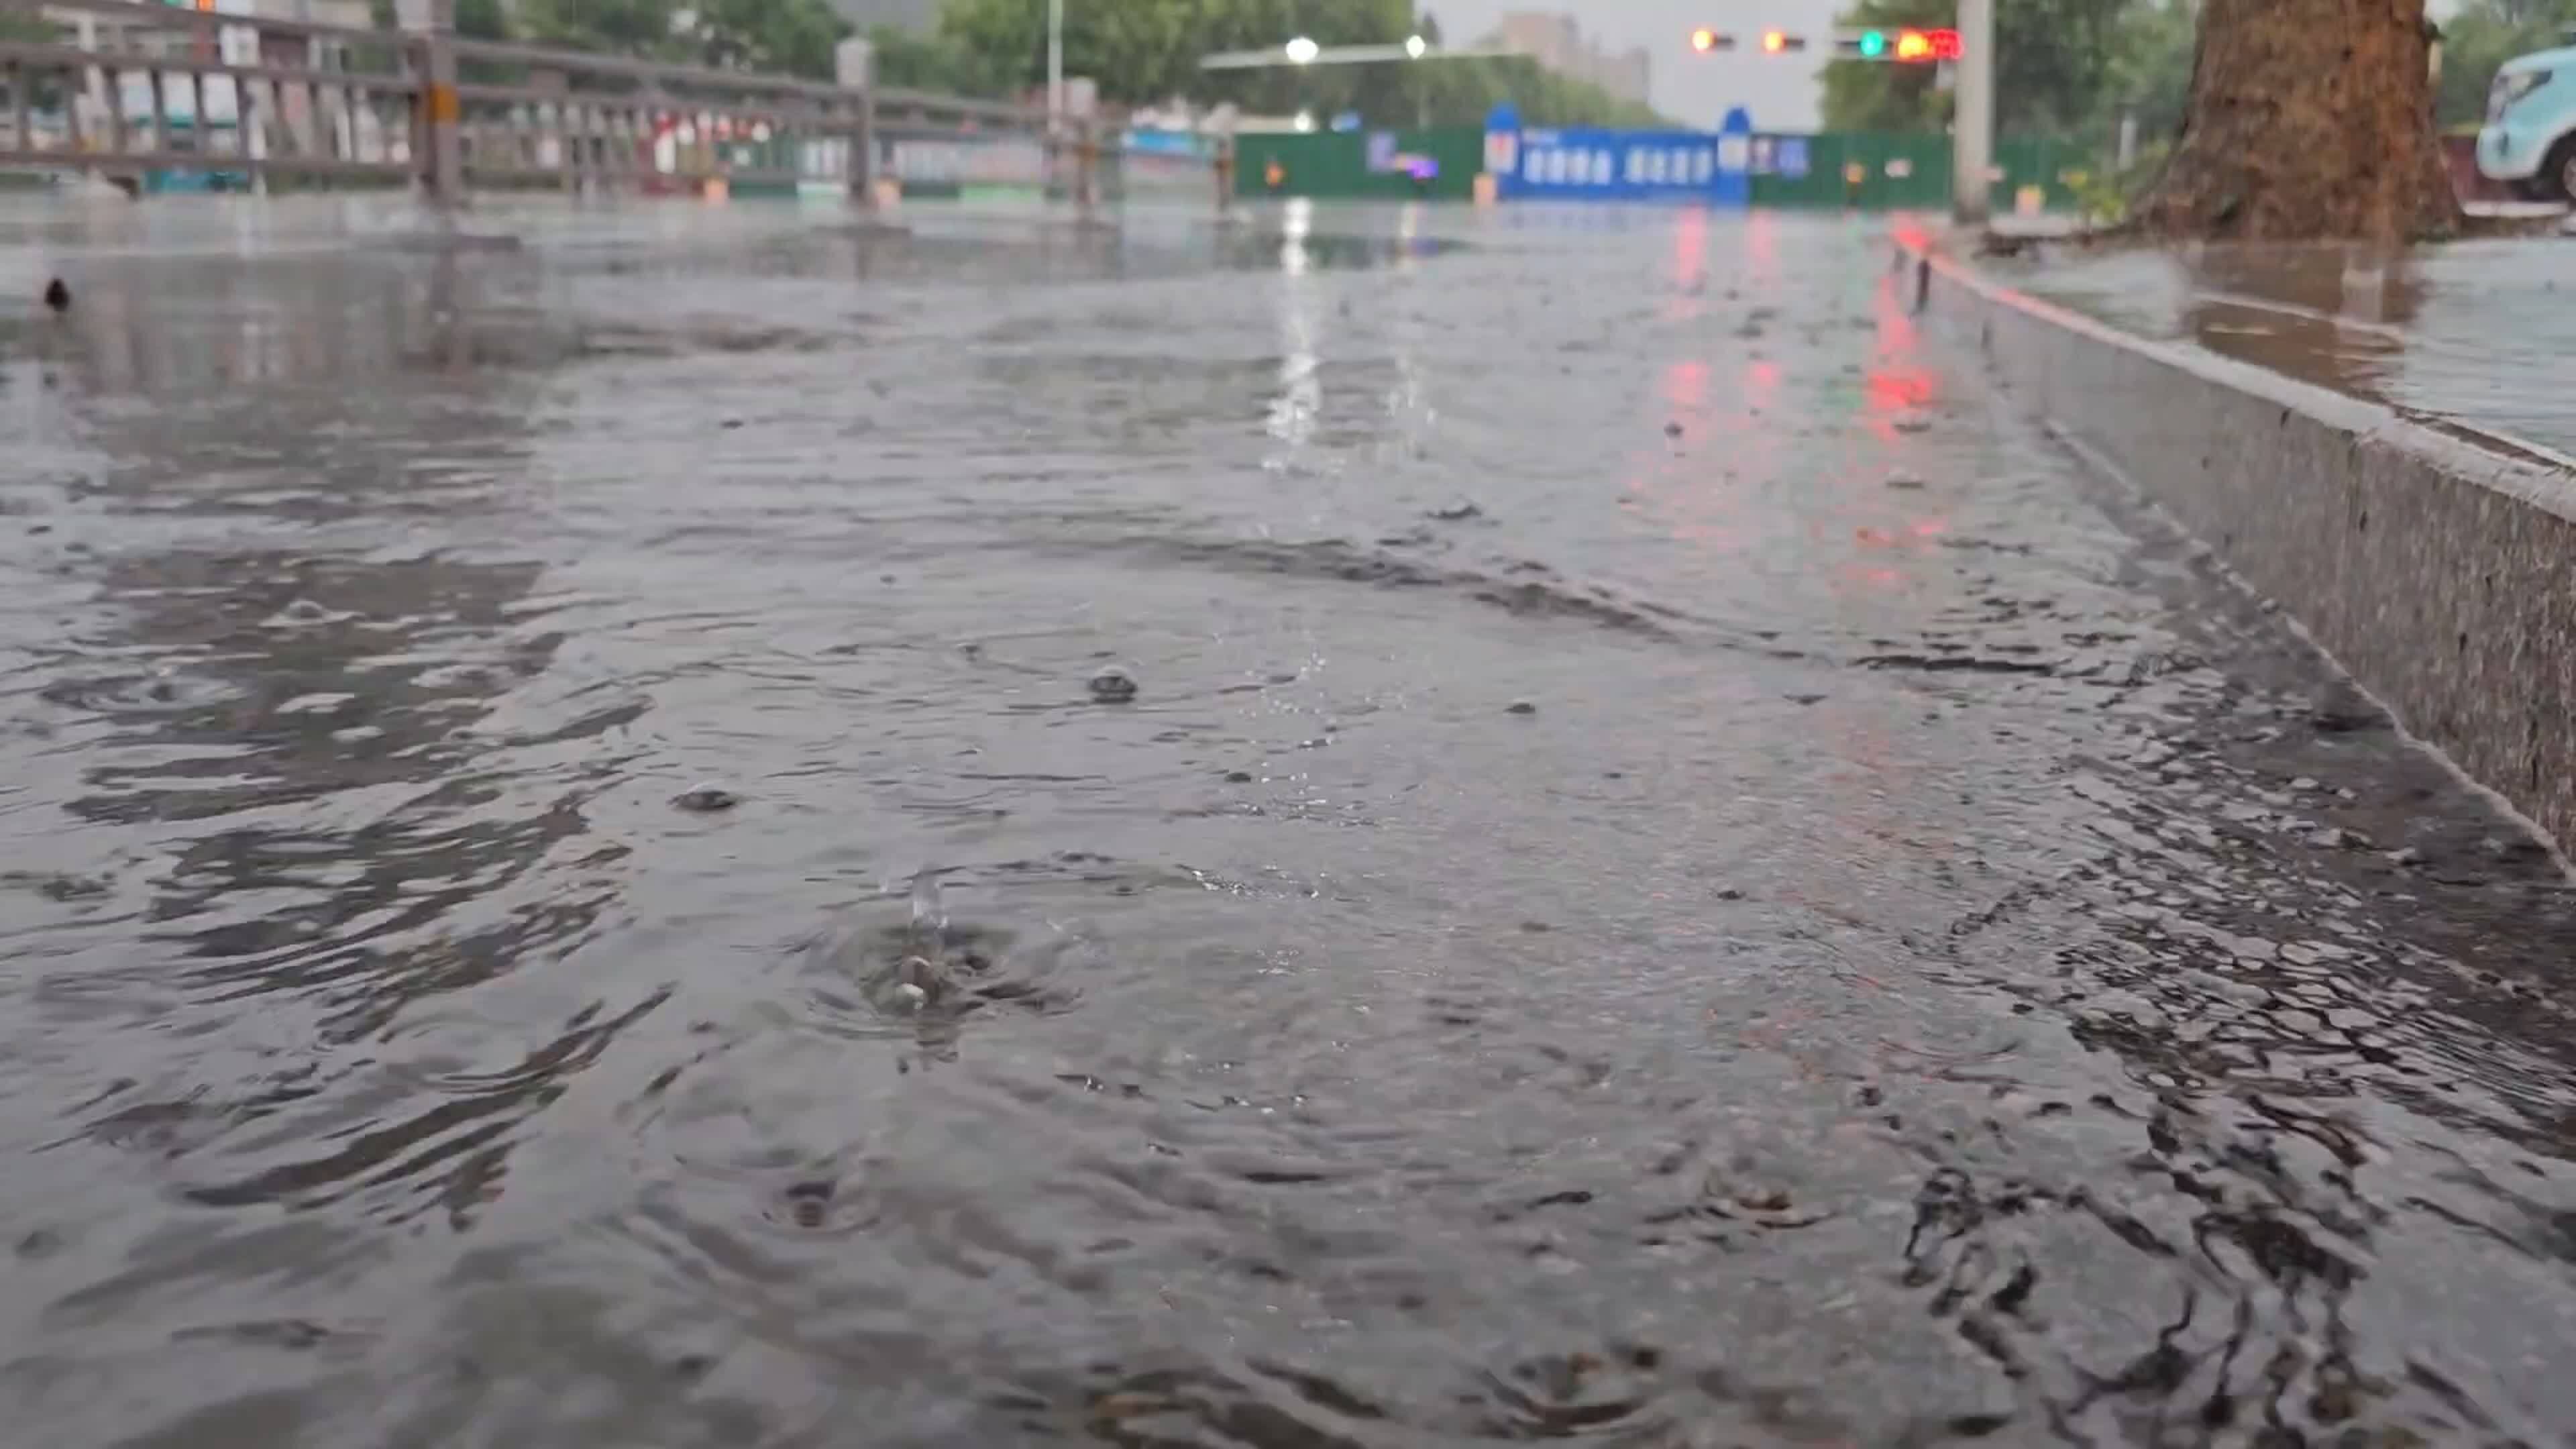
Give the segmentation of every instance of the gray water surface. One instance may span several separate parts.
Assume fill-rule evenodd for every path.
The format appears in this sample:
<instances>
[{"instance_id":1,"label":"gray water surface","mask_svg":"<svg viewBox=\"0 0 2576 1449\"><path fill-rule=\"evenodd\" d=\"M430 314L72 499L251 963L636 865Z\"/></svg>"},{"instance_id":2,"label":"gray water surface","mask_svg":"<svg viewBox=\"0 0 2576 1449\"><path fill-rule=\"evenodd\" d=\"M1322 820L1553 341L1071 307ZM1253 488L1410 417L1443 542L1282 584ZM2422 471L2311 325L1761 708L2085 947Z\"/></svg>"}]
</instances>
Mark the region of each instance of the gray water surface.
<instances>
[{"instance_id":1,"label":"gray water surface","mask_svg":"<svg viewBox=\"0 0 2576 1449\"><path fill-rule=\"evenodd\" d=\"M1912 322L1869 222L1666 213L1280 211L1223 235L1187 217L1137 218L1124 237L924 209L896 236L755 208L486 218L524 246L441 252L338 219L175 203L108 218L11 217L5 265L73 281L70 315L0 302L0 834L0 1400L13 1444L162 1446L1259 1446L2564 1442L2576 1420L2576 1086L2566 886L2547 852L2405 739L2157 519L2094 487ZM1086 682L1114 663L1138 697L1099 704Z\"/></svg>"},{"instance_id":2,"label":"gray water surface","mask_svg":"<svg viewBox=\"0 0 2576 1449\"><path fill-rule=\"evenodd\" d=\"M2568 381L2569 358L2576 355L2576 238L2539 236L2467 241L2391 255L2325 246L2221 246L2186 252L2123 250L2095 256L2053 254L2035 266L2004 268L2020 286L2145 335L2182 341L2397 409L2424 421L2540 446L2564 458L2576 457L2576 390Z\"/></svg>"}]
</instances>

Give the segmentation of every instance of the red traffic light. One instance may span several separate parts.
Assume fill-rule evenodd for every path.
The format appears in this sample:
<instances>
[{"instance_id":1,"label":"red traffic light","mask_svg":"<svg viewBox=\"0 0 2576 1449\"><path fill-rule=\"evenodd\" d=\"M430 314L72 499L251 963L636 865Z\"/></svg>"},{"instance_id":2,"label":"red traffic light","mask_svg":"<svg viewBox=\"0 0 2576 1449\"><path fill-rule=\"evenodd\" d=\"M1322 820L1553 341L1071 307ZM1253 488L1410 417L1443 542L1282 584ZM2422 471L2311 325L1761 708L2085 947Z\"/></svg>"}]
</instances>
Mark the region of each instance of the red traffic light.
<instances>
[{"instance_id":1,"label":"red traffic light","mask_svg":"<svg viewBox=\"0 0 2576 1449\"><path fill-rule=\"evenodd\" d=\"M1766 31L1762 38L1762 47L1766 53L1777 54L1786 49L1787 39L1783 32L1775 29Z\"/></svg>"},{"instance_id":2,"label":"red traffic light","mask_svg":"<svg viewBox=\"0 0 2576 1449\"><path fill-rule=\"evenodd\" d=\"M1704 27L1693 31L1690 38L1691 47L1699 53L1708 53L1716 48L1718 40L1716 32Z\"/></svg>"},{"instance_id":3,"label":"red traffic light","mask_svg":"<svg viewBox=\"0 0 2576 1449\"><path fill-rule=\"evenodd\" d=\"M1954 29L1917 30L1908 28L1897 33L1893 47L1894 58L1900 62L1918 63L1959 59L1963 48L1959 32Z\"/></svg>"}]
</instances>

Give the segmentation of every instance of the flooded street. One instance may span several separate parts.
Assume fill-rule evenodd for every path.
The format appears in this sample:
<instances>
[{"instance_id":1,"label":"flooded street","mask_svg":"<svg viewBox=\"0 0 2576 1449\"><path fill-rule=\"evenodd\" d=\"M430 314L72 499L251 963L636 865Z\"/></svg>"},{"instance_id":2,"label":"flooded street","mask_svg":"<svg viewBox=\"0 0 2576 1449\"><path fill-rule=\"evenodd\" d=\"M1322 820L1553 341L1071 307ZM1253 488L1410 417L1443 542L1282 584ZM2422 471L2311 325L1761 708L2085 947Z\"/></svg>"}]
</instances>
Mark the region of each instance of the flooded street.
<instances>
[{"instance_id":1,"label":"flooded street","mask_svg":"<svg viewBox=\"0 0 2576 1449\"><path fill-rule=\"evenodd\" d=\"M2398 259L2317 246L2211 247L2189 255L2138 250L2059 255L2005 272L2015 285L2146 336L2192 342L2211 351L2388 406L2427 423L2539 446L2563 457L2576 457L2576 396L2559 375L2576 344L2576 239L2541 236L2473 240L2414 251Z\"/></svg>"},{"instance_id":2,"label":"flooded street","mask_svg":"<svg viewBox=\"0 0 2576 1449\"><path fill-rule=\"evenodd\" d=\"M2554 857L2405 736L2155 517L2092 482L1908 316L1879 218L1386 208L1133 218L1123 236L924 207L894 236L751 207L480 217L521 242L441 251L367 220L174 203L100 214L0 213L0 1155L0 1401L17 1443L75 1446L1235 1446L2156 1444L2564 1444L2576 1428L2576 914ZM33 300L56 271L77 300L59 317Z\"/></svg>"}]
</instances>

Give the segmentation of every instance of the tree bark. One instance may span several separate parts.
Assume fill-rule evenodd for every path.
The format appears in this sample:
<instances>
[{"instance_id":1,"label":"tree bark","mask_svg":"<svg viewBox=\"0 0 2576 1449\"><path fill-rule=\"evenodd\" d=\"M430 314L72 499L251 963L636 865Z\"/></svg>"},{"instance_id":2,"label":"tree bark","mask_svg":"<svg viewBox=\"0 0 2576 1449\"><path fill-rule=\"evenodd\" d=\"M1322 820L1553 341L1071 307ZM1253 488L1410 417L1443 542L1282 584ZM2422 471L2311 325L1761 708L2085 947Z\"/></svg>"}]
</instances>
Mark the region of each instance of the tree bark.
<instances>
[{"instance_id":1,"label":"tree bark","mask_svg":"<svg viewBox=\"0 0 2576 1449\"><path fill-rule=\"evenodd\" d=\"M2392 242L2459 231L2463 217L2444 170L2434 118L2424 0L2206 0L2200 19L2189 105L2166 172L2137 214L2143 231L2170 237L2279 240L2334 238Z\"/></svg>"}]
</instances>

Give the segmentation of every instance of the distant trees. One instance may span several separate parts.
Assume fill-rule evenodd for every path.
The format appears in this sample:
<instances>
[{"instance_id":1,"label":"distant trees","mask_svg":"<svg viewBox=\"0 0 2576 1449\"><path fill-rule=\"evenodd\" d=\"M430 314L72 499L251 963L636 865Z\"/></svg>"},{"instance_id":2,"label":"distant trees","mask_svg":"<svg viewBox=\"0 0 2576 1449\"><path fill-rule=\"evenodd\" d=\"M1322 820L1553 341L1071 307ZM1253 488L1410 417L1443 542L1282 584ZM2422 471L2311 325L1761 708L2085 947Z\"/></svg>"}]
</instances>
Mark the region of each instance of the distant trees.
<instances>
[{"instance_id":1,"label":"distant trees","mask_svg":"<svg viewBox=\"0 0 2576 1449\"><path fill-rule=\"evenodd\" d=\"M1212 72L1199 69L1199 57L1211 52L1272 47L1302 33L1327 46L1399 42L1416 33L1440 43L1437 18L1415 14L1409 0L1097 0L1066 6L1065 72L1094 79L1104 99L1146 105L1174 98L1203 102L1230 101L1259 114L1358 112L1375 123L1478 123L1497 102L1510 101L1534 124L1655 124L1659 118L1645 105L1619 102L1595 85L1545 71L1526 59L1508 58ZM966 74L1014 91L1032 88L1044 80L1046 0L948 0L937 39L879 51L879 73L890 84L921 84L915 76Z\"/></svg>"},{"instance_id":2,"label":"distant trees","mask_svg":"<svg viewBox=\"0 0 2576 1449\"><path fill-rule=\"evenodd\" d=\"M1997 0L1997 127L2001 133L2106 138L2124 106L2138 109L2146 135L2168 130L2178 122L2189 75L2193 20L2191 0ZM1822 117L1830 129L1903 131L1947 128L1953 103L1934 66L1838 59L1824 67ZM1841 18L1848 27L1947 27L1956 23L1957 0L1857 0Z\"/></svg>"},{"instance_id":3,"label":"distant trees","mask_svg":"<svg viewBox=\"0 0 2576 1449\"><path fill-rule=\"evenodd\" d=\"M826 78L834 72L834 48L849 28L824 0L549 0L526 0L520 15L527 37L535 41L730 68ZM464 30L463 7L471 2L497 6L497 0L460 0L459 29Z\"/></svg>"},{"instance_id":4,"label":"distant trees","mask_svg":"<svg viewBox=\"0 0 2576 1449\"><path fill-rule=\"evenodd\" d=\"M1400 42L1413 33L1439 44L1439 21L1404 0L1076 0L1066 6L1065 73L1093 79L1105 101L1136 106L1178 99L1207 103L1228 101L1262 113L1356 111L1376 124L1480 122L1496 103L1510 101L1534 124L1657 124L1653 111L1517 57L1224 72L1200 70L1199 59L1211 51L1273 47L1300 33L1328 45ZM522 0L518 28L534 41L713 65L820 77L833 74L835 46L849 30L825 0ZM877 74L887 85L979 96L1024 95L1044 82L1046 0L947 0L938 29L927 37L886 28L874 32ZM468 8L488 10L497 34L501 0L460 0L460 31L478 33L465 21Z\"/></svg>"}]
</instances>

